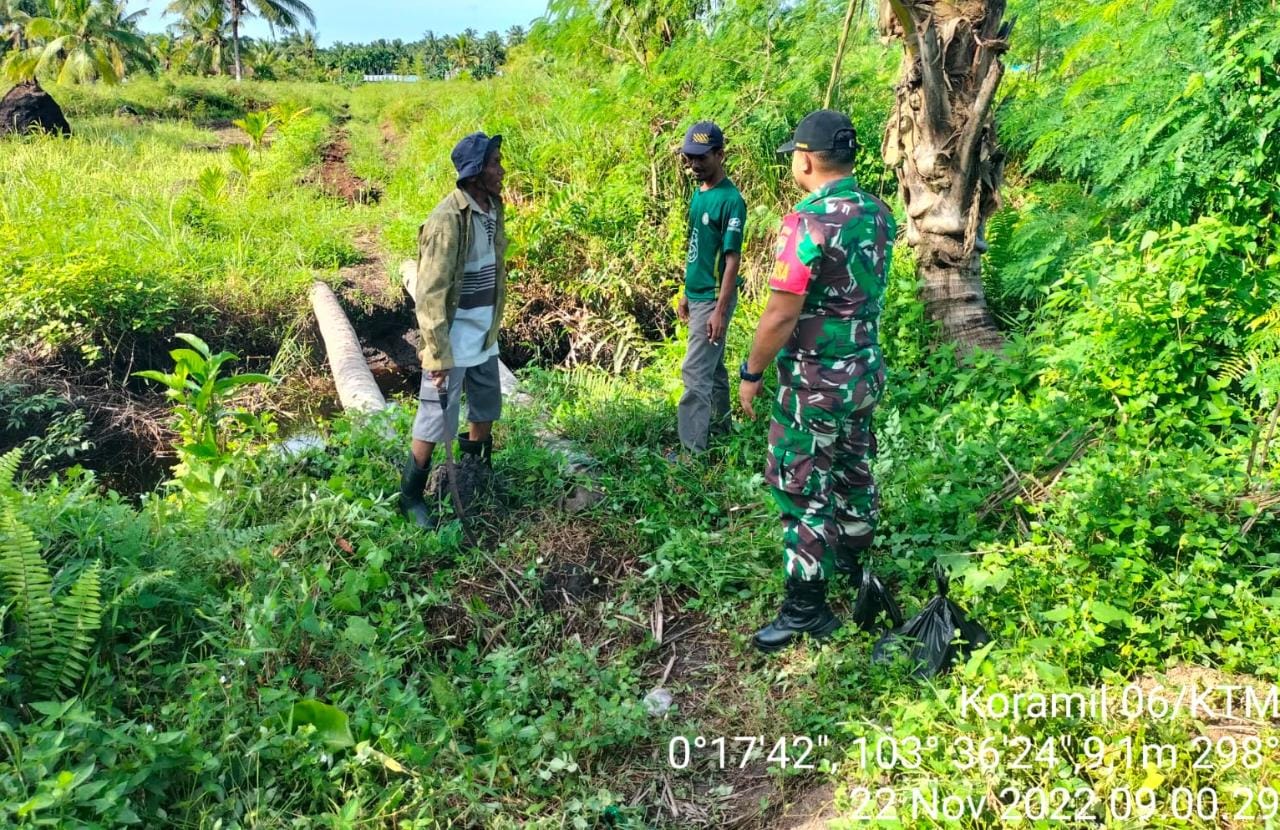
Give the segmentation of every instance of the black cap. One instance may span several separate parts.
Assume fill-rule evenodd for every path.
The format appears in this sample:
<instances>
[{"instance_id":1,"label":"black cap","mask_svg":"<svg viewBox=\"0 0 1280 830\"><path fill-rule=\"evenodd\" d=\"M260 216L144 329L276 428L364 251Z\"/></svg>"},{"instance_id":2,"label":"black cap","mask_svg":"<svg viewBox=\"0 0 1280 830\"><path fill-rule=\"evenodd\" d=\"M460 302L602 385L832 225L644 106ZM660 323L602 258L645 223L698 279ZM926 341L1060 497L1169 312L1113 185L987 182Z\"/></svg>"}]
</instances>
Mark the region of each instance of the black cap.
<instances>
[{"instance_id":1,"label":"black cap","mask_svg":"<svg viewBox=\"0 0 1280 830\"><path fill-rule=\"evenodd\" d=\"M825 109L812 112L803 118L796 127L793 140L785 143L777 149L777 153L790 153L796 150L811 151L821 151L857 147L856 132L850 119L843 113Z\"/></svg>"},{"instance_id":2,"label":"black cap","mask_svg":"<svg viewBox=\"0 0 1280 830\"><path fill-rule=\"evenodd\" d=\"M724 146L724 136L722 130L712 121L699 121L690 127L686 133L681 150L683 154L701 156L712 150Z\"/></svg>"},{"instance_id":3,"label":"black cap","mask_svg":"<svg viewBox=\"0 0 1280 830\"><path fill-rule=\"evenodd\" d=\"M479 174L484 167L490 155L500 147L502 140L500 135L489 137L483 132L476 132L466 136L457 143L451 154L451 159L457 172L457 181L461 181Z\"/></svg>"}]
</instances>

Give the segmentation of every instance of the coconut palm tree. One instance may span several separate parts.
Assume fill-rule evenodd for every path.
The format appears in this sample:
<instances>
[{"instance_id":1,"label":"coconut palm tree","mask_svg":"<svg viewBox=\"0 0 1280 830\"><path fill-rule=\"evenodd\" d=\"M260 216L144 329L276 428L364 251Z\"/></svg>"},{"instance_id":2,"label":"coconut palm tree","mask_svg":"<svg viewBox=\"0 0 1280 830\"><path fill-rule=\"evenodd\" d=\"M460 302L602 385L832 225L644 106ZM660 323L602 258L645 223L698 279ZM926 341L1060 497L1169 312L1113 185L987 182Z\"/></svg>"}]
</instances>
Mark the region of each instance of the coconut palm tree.
<instances>
[{"instance_id":1,"label":"coconut palm tree","mask_svg":"<svg viewBox=\"0 0 1280 830\"><path fill-rule=\"evenodd\" d=\"M881 0L879 19L882 33L902 39L907 53L883 144L884 161L896 170L907 214L906 241L914 248L926 312L930 319L940 324L943 337L967 351L975 347L997 349L1005 342L987 305L981 279L980 255L985 251L984 230L986 221L999 207L1005 155L997 141L992 106L1004 69L1001 57L1007 49L1012 22L1004 22L1005 0L958 0L944 4L933 0Z\"/></svg>"},{"instance_id":2,"label":"coconut palm tree","mask_svg":"<svg viewBox=\"0 0 1280 830\"><path fill-rule=\"evenodd\" d=\"M478 78L491 77L496 74L498 67L505 61L506 53L501 36L495 31L489 31L476 45L476 65L472 71L473 77Z\"/></svg>"},{"instance_id":3,"label":"coconut palm tree","mask_svg":"<svg viewBox=\"0 0 1280 830\"><path fill-rule=\"evenodd\" d=\"M459 74L468 71L478 64L478 55L476 33L474 29L467 29L462 33L447 39L446 54L454 70Z\"/></svg>"},{"instance_id":4,"label":"coconut palm tree","mask_svg":"<svg viewBox=\"0 0 1280 830\"><path fill-rule=\"evenodd\" d=\"M199 74L222 75L226 66L225 46L229 38L229 27L226 20L226 8L220 0L174 0L166 9L166 14L176 14L179 20L169 28L182 43L182 63Z\"/></svg>"},{"instance_id":5,"label":"coconut palm tree","mask_svg":"<svg viewBox=\"0 0 1280 830\"><path fill-rule=\"evenodd\" d=\"M181 43L171 34L148 34L145 39L151 52L157 63L157 71L164 73L170 72L181 52Z\"/></svg>"},{"instance_id":6,"label":"coconut palm tree","mask_svg":"<svg viewBox=\"0 0 1280 830\"><path fill-rule=\"evenodd\" d=\"M421 46L420 59L424 76L441 80L449 75L451 68L451 62L448 54L450 38L437 36L433 31L427 31L420 42Z\"/></svg>"},{"instance_id":7,"label":"coconut palm tree","mask_svg":"<svg viewBox=\"0 0 1280 830\"><path fill-rule=\"evenodd\" d=\"M58 83L85 82L97 79L112 85L123 78L130 64L146 67L153 65L153 59L144 38L137 32L137 20L144 12L124 14L124 3L107 0L52 0L48 16L33 16L26 22L23 34L30 47L11 53L4 60L3 73L14 81L29 80L42 73L56 71Z\"/></svg>"},{"instance_id":8,"label":"coconut palm tree","mask_svg":"<svg viewBox=\"0 0 1280 830\"><path fill-rule=\"evenodd\" d=\"M26 25L31 16L22 7L19 0L0 0L0 55L6 50L21 51L24 47L24 34Z\"/></svg>"},{"instance_id":9,"label":"coconut palm tree","mask_svg":"<svg viewBox=\"0 0 1280 830\"><path fill-rule=\"evenodd\" d=\"M302 0L216 0L225 6L230 25L235 75L237 81L242 79L242 69L240 57L240 23L243 18L256 15L267 21L270 26L288 30L298 30L302 21L307 21L313 28L316 24L316 18L310 7Z\"/></svg>"},{"instance_id":10,"label":"coconut palm tree","mask_svg":"<svg viewBox=\"0 0 1280 830\"><path fill-rule=\"evenodd\" d=\"M280 45L272 41L264 40L256 40L249 44L246 50L250 66L254 77L258 79L273 80L277 78L286 58L285 52Z\"/></svg>"}]
</instances>

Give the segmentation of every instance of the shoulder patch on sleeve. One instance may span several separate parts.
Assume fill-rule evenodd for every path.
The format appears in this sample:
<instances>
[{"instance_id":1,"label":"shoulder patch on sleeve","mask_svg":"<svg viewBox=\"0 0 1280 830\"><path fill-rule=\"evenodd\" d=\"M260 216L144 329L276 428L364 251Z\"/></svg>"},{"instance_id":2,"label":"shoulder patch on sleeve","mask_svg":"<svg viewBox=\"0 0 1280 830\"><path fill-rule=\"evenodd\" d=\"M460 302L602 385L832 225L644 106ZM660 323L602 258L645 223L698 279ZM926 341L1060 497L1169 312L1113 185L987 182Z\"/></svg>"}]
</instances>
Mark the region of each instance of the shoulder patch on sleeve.
<instances>
[{"instance_id":1,"label":"shoulder patch on sleeve","mask_svg":"<svg viewBox=\"0 0 1280 830\"><path fill-rule=\"evenodd\" d=\"M802 237L806 236L801 220L801 214L793 213L785 217L778 235L776 247L776 258L769 284L771 289L796 294L806 294L812 275L812 269L799 258L797 250Z\"/></svg>"}]
</instances>

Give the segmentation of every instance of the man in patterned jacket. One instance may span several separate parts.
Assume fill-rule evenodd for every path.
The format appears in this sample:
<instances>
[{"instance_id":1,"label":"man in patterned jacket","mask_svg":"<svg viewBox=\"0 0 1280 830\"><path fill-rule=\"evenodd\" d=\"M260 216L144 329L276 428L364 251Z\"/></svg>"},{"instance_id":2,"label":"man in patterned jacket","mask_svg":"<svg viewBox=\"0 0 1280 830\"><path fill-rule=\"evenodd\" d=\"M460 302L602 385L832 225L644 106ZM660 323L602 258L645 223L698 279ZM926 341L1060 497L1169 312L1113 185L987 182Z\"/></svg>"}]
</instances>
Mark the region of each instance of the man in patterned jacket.
<instances>
[{"instance_id":1,"label":"man in patterned jacket","mask_svg":"<svg viewBox=\"0 0 1280 830\"><path fill-rule=\"evenodd\" d=\"M450 155L456 170L456 187L442 199L419 229L418 267L406 289L414 299L422 342L420 353L423 371L418 410L412 429L411 451L401 473L400 507L405 516L420 528L435 529L439 519L423 497L436 444L452 440L460 418L460 400L465 390L469 428L457 437L462 456L491 464L493 423L501 417L502 403L499 372L498 340L505 300L507 243L501 194L504 174L500 138L476 131L460 140Z\"/></svg>"},{"instance_id":2,"label":"man in patterned jacket","mask_svg":"<svg viewBox=\"0 0 1280 830\"><path fill-rule=\"evenodd\" d=\"M749 356L740 369L740 402L750 418L765 369L776 356L780 392L774 402L765 475L782 515L786 597L775 620L756 633L753 643L764 652L780 650L805 633L822 639L841 625L826 603L827 580L832 571L857 574L859 559L870 546L877 518L878 498L870 467L876 449L871 417L885 385L885 370L878 338L878 325L896 227L887 205L858 188L851 171L858 143L851 121L841 113L822 109L805 117L779 153L792 153L792 176L808 194L785 219L779 236L770 297L759 324Z\"/></svg>"}]
</instances>

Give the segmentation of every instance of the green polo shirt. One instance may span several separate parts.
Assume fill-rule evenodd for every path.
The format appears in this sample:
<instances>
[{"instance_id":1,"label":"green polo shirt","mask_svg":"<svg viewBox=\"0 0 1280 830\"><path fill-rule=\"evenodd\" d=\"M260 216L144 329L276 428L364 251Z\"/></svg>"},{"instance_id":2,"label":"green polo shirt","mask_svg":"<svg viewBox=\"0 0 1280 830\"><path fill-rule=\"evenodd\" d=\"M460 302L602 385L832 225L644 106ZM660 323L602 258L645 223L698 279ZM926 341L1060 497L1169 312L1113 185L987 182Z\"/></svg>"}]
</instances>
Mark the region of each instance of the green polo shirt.
<instances>
[{"instance_id":1,"label":"green polo shirt","mask_svg":"<svg viewBox=\"0 0 1280 830\"><path fill-rule=\"evenodd\" d=\"M747 213L745 201L732 181L727 177L714 187L704 190L700 187L696 189L690 203L688 218L689 235L685 279L685 296L692 301L716 299L724 273L726 253L741 251ZM743 278L739 276L736 283L740 288Z\"/></svg>"}]
</instances>

